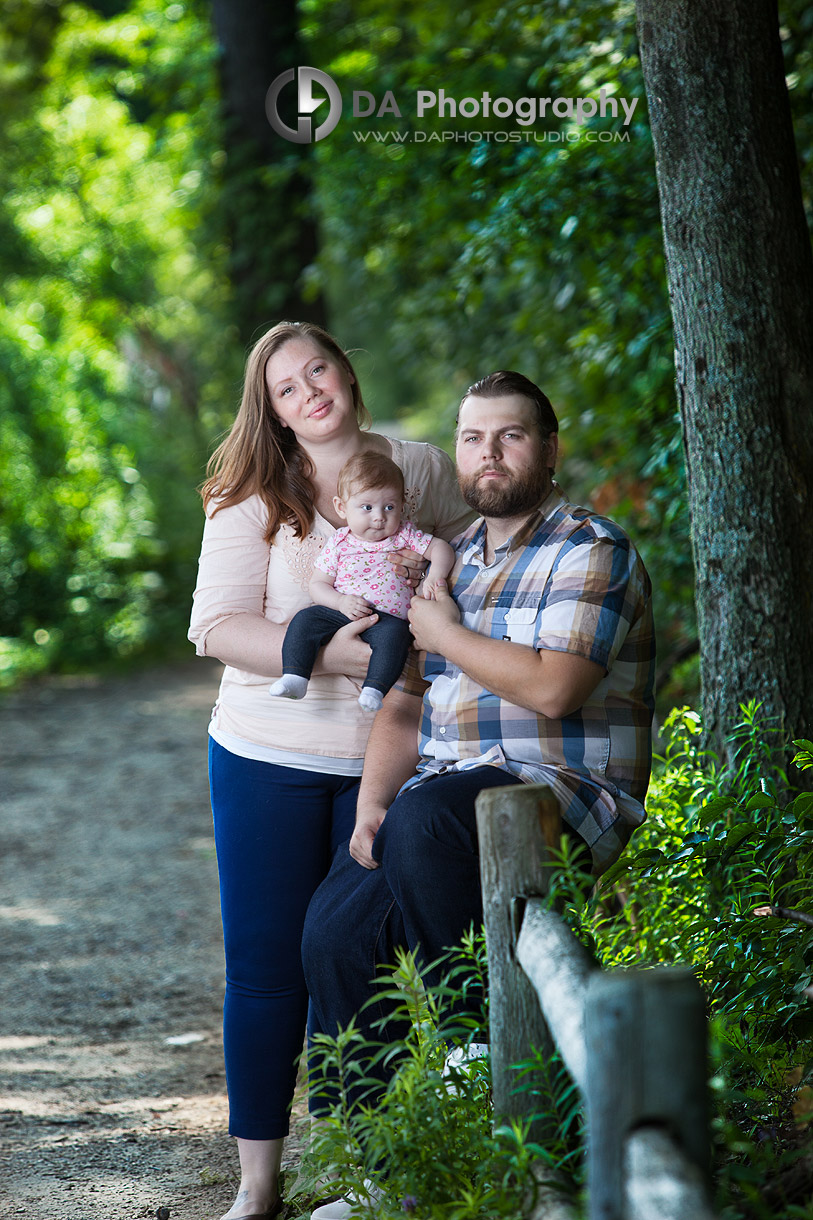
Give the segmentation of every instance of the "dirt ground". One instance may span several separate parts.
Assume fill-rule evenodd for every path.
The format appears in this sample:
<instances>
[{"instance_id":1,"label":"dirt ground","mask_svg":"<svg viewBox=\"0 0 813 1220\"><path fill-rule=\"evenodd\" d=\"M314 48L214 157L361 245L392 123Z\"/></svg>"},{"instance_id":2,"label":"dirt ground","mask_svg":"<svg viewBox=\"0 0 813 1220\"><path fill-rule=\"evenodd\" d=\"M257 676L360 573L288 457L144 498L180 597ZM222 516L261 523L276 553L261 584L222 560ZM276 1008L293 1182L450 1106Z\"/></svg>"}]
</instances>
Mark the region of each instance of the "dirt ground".
<instances>
[{"instance_id":1,"label":"dirt ground","mask_svg":"<svg viewBox=\"0 0 813 1220\"><path fill-rule=\"evenodd\" d=\"M221 671L217 663L191 662L114 680L52 680L13 694L0 703L0 956L3 998L0 1019L0 1217L33 1220L136 1220L168 1207L172 1220L215 1220L231 1205L237 1178L236 1148L226 1133L227 1113L220 1030L223 972L216 872L206 774L206 727ZM296 1165L307 1125L300 1091L284 1163Z\"/></svg>"}]
</instances>

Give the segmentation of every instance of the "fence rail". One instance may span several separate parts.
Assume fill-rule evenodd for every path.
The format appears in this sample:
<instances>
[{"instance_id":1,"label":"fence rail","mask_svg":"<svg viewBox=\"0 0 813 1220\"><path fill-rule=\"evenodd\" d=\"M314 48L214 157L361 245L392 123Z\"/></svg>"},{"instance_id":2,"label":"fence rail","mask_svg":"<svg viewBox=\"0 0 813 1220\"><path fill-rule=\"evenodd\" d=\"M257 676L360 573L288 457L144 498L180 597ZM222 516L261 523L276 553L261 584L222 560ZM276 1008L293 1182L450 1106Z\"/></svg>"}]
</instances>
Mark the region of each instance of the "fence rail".
<instances>
[{"instance_id":1,"label":"fence rail","mask_svg":"<svg viewBox=\"0 0 813 1220\"><path fill-rule=\"evenodd\" d=\"M716 1220L708 1202L709 1126L707 1103L707 1034L704 995L690 971L678 967L603 972L555 912L543 902L552 868L551 849L559 845L561 825L558 805L547 786L527 785L487 790L478 797L477 811L490 987L491 1043L495 1116L530 1118L533 1138L543 1141L550 1132L550 1121L534 1112L536 1102L527 1092L515 1092L512 1066L531 1057L534 1047L549 1053L556 1047L582 1095L587 1125L588 1220ZM577 1212L540 1170L535 1199L525 1220L576 1220Z\"/></svg>"}]
</instances>

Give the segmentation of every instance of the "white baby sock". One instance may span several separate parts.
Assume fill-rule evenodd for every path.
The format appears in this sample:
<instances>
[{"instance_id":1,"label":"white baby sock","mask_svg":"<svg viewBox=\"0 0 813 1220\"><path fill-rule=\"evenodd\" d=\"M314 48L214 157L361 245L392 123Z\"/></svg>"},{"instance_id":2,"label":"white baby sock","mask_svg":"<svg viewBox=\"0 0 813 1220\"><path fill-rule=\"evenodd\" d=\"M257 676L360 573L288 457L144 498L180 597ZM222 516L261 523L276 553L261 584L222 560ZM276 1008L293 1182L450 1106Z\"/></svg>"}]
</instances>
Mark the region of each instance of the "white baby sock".
<instances>
[{"instance_id":1,"label":"white baby sock","mask_svg":"<svg viewBox=\"0 0 813 1220\"><path fill-rule=\"evenodd\" d=\"M383 695L376 689L369 686L364 686L359 696L358 701L360 705L363 709L375 712L381 708L383 701Z\"/></svg>"},{"instance_id":2,"label":"white baby sock","mask_svg":"<svg viewBox=\"0 0 813 1220\"><path fill-rule=\"evenodd\" d=\"M298 675L284 673L269 689L269 694L276 697L281 697L296 700L303 698L306 692L308 684L308 679Z\"/></svg>"}]
</instances>

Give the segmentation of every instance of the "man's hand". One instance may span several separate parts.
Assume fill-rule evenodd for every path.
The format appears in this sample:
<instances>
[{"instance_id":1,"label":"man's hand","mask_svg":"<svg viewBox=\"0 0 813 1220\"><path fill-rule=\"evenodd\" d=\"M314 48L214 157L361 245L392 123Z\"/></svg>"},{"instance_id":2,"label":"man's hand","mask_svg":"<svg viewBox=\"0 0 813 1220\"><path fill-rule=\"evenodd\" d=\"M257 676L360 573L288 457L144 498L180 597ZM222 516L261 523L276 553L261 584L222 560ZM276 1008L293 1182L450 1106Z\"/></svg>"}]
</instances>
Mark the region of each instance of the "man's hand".
<instances>
[{"instance_id":1,"label":"man's hand","mask_svg":"<svg viewBox=\"0 0 813 1220\"><path fill-rule=\"evenodd\" d=\"M374 805L365 808L357 808L355 828L351 838L349 848L351 856L364 867L371 870L379 868L379 863L372 857L371 850L375 835L386 815L387 811L386 807Z\"/></svg>"},{"instance_id":2,"label":"man's hand","mask_svg":"<svg viewBox=\"0 0 813 1220\"><path fill-rule=\"evenodd\" d=\"M451 631L464 631L460 624L460 614L457 606L450 594L446 580L438 580L434 588L434 600L417 597L412 598L408 617L416 648L429 652L445 655L443 641Z\"/></svg>"}]
</instances>

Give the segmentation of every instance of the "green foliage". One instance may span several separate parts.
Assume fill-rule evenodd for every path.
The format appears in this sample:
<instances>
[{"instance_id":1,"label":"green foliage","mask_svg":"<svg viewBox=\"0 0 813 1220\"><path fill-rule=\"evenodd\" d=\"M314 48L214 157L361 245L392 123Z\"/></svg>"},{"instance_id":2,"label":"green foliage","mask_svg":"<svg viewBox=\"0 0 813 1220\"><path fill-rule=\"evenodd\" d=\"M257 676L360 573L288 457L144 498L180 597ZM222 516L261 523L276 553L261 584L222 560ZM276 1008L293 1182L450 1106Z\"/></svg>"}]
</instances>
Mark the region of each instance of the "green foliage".
<instances>
[{"instance_id":1,"label":"green foliage","mask_svg":"<svg viewBox=\"0 0 813 1220\"><path fill-rule=\"evenodd\" d=\"M410 428L444 442L451 432L455 409L465 385L492 368L517 367L546 387L562 417L562 481L570 497L608 513L629 527L654 569L658 627L666 654L678 649L694 632L691 563L680 429L674 401L671 331L654 170L631 2L611 0L587 8L550 2L534 8L514 0L495 6L479 2L448 12L413 3L410 22L365 5L325 5L315 1L307 8L313 57L333 74L345 92L391 88L405 116L344 123L318 147L326 244L320 262L343 333L377 355L375 384L382 411L410 410ZM414 91L443 86L455 96L597 96L599 90L639 101L632 124L596 118L581 128L560 118L534 128L547 142L495 142L515 121L415 120ZM468 135L474 126L484 131L480 142L357 142L365 124L384 132ZM618 143L587 142L597 133L624 136Z\"/></svg>"},{"instance_id":2,"label":"green foliage","mask_svg":"<svg viewBox=\"0 0 813 1220\"><path fill-rule=\"evenodd\" d=\"M4 298L0 310L0 637L0 685L45 668L84 668L182 644L202 519L194 488L200 480L228 361L218 369L214 338L225 297L214 232L207 229L206 164L217 152L212 42L191 4L159 5L142 0L107 22L83 5L5 4L5 66L0 78L7 141L1 154L7 191L0 209Z\"/></svg>"},{"instance_id":3,"label":"green foliage","mask_svg":"<svg viewBox=\"0 0 813 1220\"><path fill-rule=\"evenodd\" d=\"M813 1076L813 1008L805 991L813 981L813 935L809 926L770 913L777 907L799 909L809 914L813 880L813 793L788 794L786 778L777 766L782 744L780 731L760 721L758 705L743 706L741 722L732 735L731 763L722 769L714 756L700 747L701 719L686 707L674 711L663 728L666 744L647 800L648 820L635 836L634 849L603 877L597 898L580 909L571 905L571 918L590 936L605 967L678 963L691 966L707 992L712 1018L719 1204L736 1209L729 1214L762 1217L808 1213L783 1210L802 1196L787 1196L786 1185L796 1182L800 1160L809 1167L813 1152L793 1112L801 1104L800 1122ZM813 765L813 746L798 740L794 763L803 770Z\"/></svg>"},{"instance_id":4,"label":"green foliage","mask_svg":"<svg viewBox=\"0 0 813 1220\"><path fill-rule=\"evenodd\" d=\"M707 993L711 1020L711 1076L716 1204L725 1220L812 1219L810 1184L813 1165L813 1009L804 991L813 984L813 932L809 926L770 912L788 908L813 916L813 794L791 792L775 761L782 755L781 733L761 722L759 705L748 705L732 737L731 762L724 768L701 746L702 726L697 714L684 706L670 715L647 804L649 816L626 856L590 890L569 839L564 837L548 899L607 969L672 963L692 966ZM483 944L470 942L442 986L425 994L409 958L383 983L384 993L398 1003L407 1032L402 1040L379 1045L364 1041L356 1029L319 1041L317 1078L333 1100L331 1117L318 1125L297 1192L310 1199L319 1175L330 1173L332 1192L359 1191L365 1178L373 1180L386 1194L373 1213L380 1216L489 1217L528 1215L533 1165L559 1172L562 1188L576 1195L583 1187L581 1102L560 1061L537 1055L517 1069L517 1087L535 1095L535 1113L547 1116L550 1138L534 1145L525 1127L500 1127L491 1133L487 1061L477 1060L451 1078L440 1075L448 1047L471 1040L477 1025L448 1014L460 1011L461 990L483 986ZM398 1068L381 1101L377 1066L386 1056ZM795 766L813 769L813 741L798 740ZM368 1087L372 1098L354 1109L350 1099Z\"/></svg>"},{"instance_id":5,"label":"green foliage","mask_svg":"<svg viewBox=\"0 0 813 1220\"><path fill-rule=\"evenodd\" d=\"M404 115L343 121L329 139L317 145L319 203L325 239L319 265L341 335L374 353L371 399L379 416L407 413L413 434L447 442L459 397L469 383L493 368L517 367L545 387L562 419L562 483L570 498L611 515L632 532L653 575L664 711L683 698L695 699L699 685L696 665L675 669L696 639L692 563L681 430L674 393L673 347L654 166L631 0L607 0L587 6L548 0L532 7L520 0L457 6L309 0L302 6L311 61L330 71L342 89L347 116L352 90L392 91ZM600 90L639 101L631 124L594 118L583 129L560 118L534 128L547 142L496 142L516 121L415 118L415 90L442 87L454 97L595 97ZM794 0L782 5L782 34L808 208L813 194L810 106L812 28L809 4ZM590 143L587 134L629 135L621 142ZM444 142L412 141L415 130ZM382 138L356 139L374 128ZM479 141L465 139L477 128Z\"/></svg>"},{"instance_id":6,"label":"green foliage","mask_svg":"<svg viewBox=\"0 0 813 1220\"><path fill-rule=\"evenodd\" d=\"M532 1193L532 1166L541 1161L558 1170L574 1155L570 1132L577 1119L572 1088L559 1063L534 1062L533 1080L540 1108L562 1120L545 1149L527 1139L527 1127L515 1122L491 1130L489 1061L484 1058L442 1073L449 1048L469 1041L475 1033L474 1022L452 1014L449 1002L482 985L485 958L482 937L467 940L439 987L425 992L411 957L405 955L381 985L381 998L392 1001L407 1030L403 1039L381 1045L365 1040L354 1026L333 1038L318 1036L311 1085L332 1101L330 1115L317 1122L294 1196L313 1196L317 1182L329 1176L331 1193L354 1193L364 1200L366 1179L383 1191L383 1200L369 1201L369 1212L382 1220L410 1215L443 1220L485 1220L522 1215ZM381 1098L378 1069L384 1059L399 1065ZM369 1087L376 1100L357 1100Z\"/></svg>"},{"instance_id":7,"label":"green foliage","mask_svg":"<svg viewBox=\"0 0 813 1220\"><path fill-rule=\"evenodd\" d=\"M329 295L332 325L345 343L365 348L364 391L378 420L404 414L404 429L448 445L455 407L466 384L489 368L517 366L547 387L562 418L562 483L568 495L614 517L630 529L654 577L663 700L692 699L697 689L691 553L680 430L673 395L672 345L653 162L631 0L605 0L593 5L474 0L451 9L421 0L300 0L300 20L308 61L332 73L343 91L346 119L314 148L313 199L303 178L295 211L319 217L321 254L301 272L310 295ZM201 519L195 491L210 444L235 408L242 354L230 288L224 207L239 219L232 271L251 248L250 233L266 231L268 204L292 170L293 149L263 172L268 192L242 199L243 178L224 150L211 8L198 0L55 4L48 0L3 0L0 75L5 140L0 155L5 191L0 207L3 489L0 532L4 609L0 653L8 682L21 673L127 657L183 637ZM638 98L633 121L590 119L583 129L559 117L537 128L547 142L496 142L515 121L484 122L481 141L460 140L474 125L459 119L421 120L425 134L455 136L435 143L356 141L361 129L404 135L416 128L415 91L442 86L453 96L597 96ZM813 197L812 18L805 0L784 0L779 19L807 209ZM349 98L357 89L394 92L404 116L351 121ZM288 263L262 291L265 301L284 299ZM591 144L584 134L601 130L630 140ZM275 232L286 234L285 216L273 218Z\"/></svg>"},{"instance_id":8,"label":"green foliage","mask_svg":"<svg viewBox=\"0 0 813 1220\"><path fill-rule=\"evenodd\" d=\"M764 906L794 907L809 898L813 858L813 795L804 791L788 801L784 774L775 765L782 741L780 732L759 722L759 705L743 706L743 719L732 735L732 764L721 770L713 754L700 748L700 717L685 708L674 711L663 728L667 745L647 800L649 819L635 837L636 848L604 876L602 889L614 884L623 894L623 917L597 918L596 937L606 964L679 961L693 965L716 1011L731 1014L758 1039L785 1040L790 1046L813 1033L813 1013L802 991L813 971L813 942L798 925L754 913ZM638 919L641 904L647 917Z\"/></svg>"}]
</instances>

